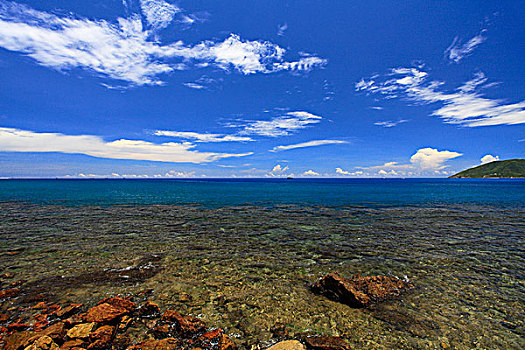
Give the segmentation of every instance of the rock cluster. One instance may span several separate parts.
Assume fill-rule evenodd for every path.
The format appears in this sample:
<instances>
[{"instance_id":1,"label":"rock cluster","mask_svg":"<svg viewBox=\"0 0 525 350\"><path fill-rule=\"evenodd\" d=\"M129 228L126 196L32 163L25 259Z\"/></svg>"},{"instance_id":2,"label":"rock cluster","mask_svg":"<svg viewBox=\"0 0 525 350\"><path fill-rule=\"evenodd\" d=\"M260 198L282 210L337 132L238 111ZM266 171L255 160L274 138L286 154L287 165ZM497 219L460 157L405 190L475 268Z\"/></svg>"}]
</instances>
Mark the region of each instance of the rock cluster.
<instances>
[{"instance_id":1,"label":"rock cluster","mask_svg":"<svg viewBox=\"0 0 525 350\"><path fill-rule=\"evenodd\" d=\"M148 301L138 307L130 298L114 297L101 300L97 305L82 313L82 304L71 304L63 307L40 302L32 307L39 313L25 323L18 319L8 324L9 315L2 315L0 322L7 323L7 327L2 327L0 335L0 348L7 350L111 350L169 350L174 349L229 350L235 350L236 346L222 329L209 330L203 321L194 317L182 315L174 310L168 310L161 314L158 304ZM145 325L148 330L138 337L134 337L126 331L135 323Z\"/></svg>"},{"instance_id":2,"label":"rock cluster","mask_svg":"<svg viewBox=\"0 0 525 350\"><path fill-rule=\"evenodd\" d=\"M403 292L415 287L412 284L399 278L380 275L381 276L371 276L367 277L356 275L349 279L343 277L337 273L330 273L321 278L311 286L311 290L316 293L321 294L329 298L356 308L366 307L372 304L394 298L398 296Z\"/></svg>"}]
</instances>

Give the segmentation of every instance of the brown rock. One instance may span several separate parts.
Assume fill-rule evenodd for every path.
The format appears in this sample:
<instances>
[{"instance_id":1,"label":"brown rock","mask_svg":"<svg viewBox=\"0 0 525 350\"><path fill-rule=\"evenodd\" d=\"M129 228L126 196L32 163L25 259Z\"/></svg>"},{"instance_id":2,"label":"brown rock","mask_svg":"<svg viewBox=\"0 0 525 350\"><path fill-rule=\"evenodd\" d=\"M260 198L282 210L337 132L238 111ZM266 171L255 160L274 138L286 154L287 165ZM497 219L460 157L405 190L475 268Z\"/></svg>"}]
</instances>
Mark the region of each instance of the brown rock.
<instances>
[{"instance_id":1,"label":"brown rock","mask_svg":"<svg viewBox=\"0 0 525 350\"><path fill-rule=\"evenodd\" d=\"M141 305L138 309L138 315L143 318L154 318L159 316L160 314L160 309L159 305L150 301L148 301Z\"/></svg>"},{"instance_id":2,"label":"brown rock","mask_svg":"<svg viewBox=\"0 0 525 350\"><path fill-rule=\"evenodd\" d=\"M222 334L219 340L219 350L234 350L236 349L236 345L235 344L227 335L223 334Z\"/></svg>"},{"instance_id":3,"label":"brown rock","mask_svg":"<svg viewBox=\"0 0 525 350\"><path fill-rule=\"evenodd\" d=\"M106 325L99 328L93 332L89 335L89 339L91 343L87 349L100 350L106 349L111 347L111 342L115 333L115 327Z\"/></svg>"},{"instance_id":4,"label":"brown rock","mask_svg":"<svg viewBox=\"0 0 525 350\"><path fill-rule=\"evenodd\" d=\"M24 349L24 346L27 341L33 337L36 333L37 332L29 331L23 331L21 332L17 332L11 335L6 337L4 340L4 350L15 350Z\"/></svg>"},{"instance_id":5,"label":"brown rock","mask_svg":"<svg viewBox=\"0 0 525 350\"><path fill-rule=\"evenodd\" d=\"M88 322L99 322L101 323L106 322L110 322L128 313L130 311L123 307L116 306L106 303L102 303L88 310L85 320Z\"/></svg>"},{"instance_id":6,"label":"brown rock","mask_svg":"<svg viewBox=\"0 0 525 350\"><path fill-rule=\"evenodd\" d=\"M351 348L349 344L343 339L339 337L325 336L319 336L317 337L309 337L305 338L306 346L308 350L350 350Z\"/></svg>"},{"instance_id":7,"label":"brown rock","mask_svg":"<svg viewBox=\"0 0 525 350\"><path fill-rule=\"evenodd\" d=\"M305 346L300 342L296 340L285 340L287 341L282 341L277 343L266 350L305 350Z\"/></svg>"},{"instance_id":8,"label":"brown rock","mask_svg":"<svg viewBox=\"0 0 525 350\"><path fill-rule=\"evenodd\" d=\"M79 339L73 339L75 340L66 341L60 348L60 350L71 350L74 348L84 347L83 346L87 343L83 340Z\"/></svg>"},{"instance_id":9,"label":"brown rock","mask_svg":"<svg viewBox=\"0 0 525 350\"><path fill-rule=\"evenodd\" d=\"M192 297L190 294L183 292L178 295L178 301L181 302L185 303L187 302L191 302L193 298Z\"/></svg>"},{"instance_id":10,"label":"brown rock","mask_svg":"<svg viewBox=\"0 0 525 350\"><path fill-rule=\"evenodd\" d=\"M42 336L37 339L30 345L25 348L25 350L58 350L59 346L55 343L51 337L47 336Z\"/></svg>"},{"instance_id":11,"label":"brown rock","mask_svg":"<svg viewBox=\"0 0 525 350\"><path fill-rule=\"evenodd\" d=\"M66 332L65 329L65 324L62 322L57 322L42 331L42 334L50 337L54 340L60 339L63 338Z\"/></svg>"},{"instance_id":12,"label":"brown rock","mask_svg":"<svg viewBox=\"0 0 525 350\"><path fill-rule=\"evenodd\" d=\"M97 304L100 305L106 303L118 308L123 308L127 310L127 311L131 311L135 309L137 305L133 302L131 300L119 297L113 297L111 298L107 298L102 300Z\"/></svg>"},{"instance_id":13,"label":"brown rock","mask_svg":"<svg viewBox=\"0 0 525 350\"><path fill-rule=\"evenodd\" d=\"M195 334L205 330L206 326L204 322L197 318L189 316L183 316L179 313L173 310L167 310L162 316L161 320L174 323L176 330L180 333L185 336L191 336Z\"/></svg>"},{"instance_id":14,"label":"brown rock","mask_svg":"<svg viewBox=\"0 0 525 350\"><path fill-rule=\"evenodd\" d=\"M156 323L153 329L153 333L156 338L166 338L171 336L172 328L170 323L165 323L161 321Z\"/></svg>"},{"instance_id":15,"label":"brown rock","mask_svg":"<svg viewBox=\"0 0 525 350\"><path fill-rule=\"evenodd\" d=\"M147 340L139 344L127 349L131 350L174 350L178 349L180 343L178 339L172 338L167 338L159 340L150 339L152 340Z\"/></svg>"},{"instance_id":16,"label":"brown rock","mask_svg":"<svg viewBox=\"0 0 525 350\"><path fill-rule=\"evenodd\" d=\"M310 287L316 293L323 294L329 298L343 303L353 307L365 307L374 302L378 302L393 298L407 290L413 288L413 285L409 283L394 277L380 276L365 277L357 275L349 279L344 278L337 273L330 273L320 279Z\"/></svg>"},{"instance_id":17,"label":"brown rock","mask_svg":"<svg viewBox=\"0 0 525 350\"><path fill-rule=\"evenodd\" d=\"M84 323L76 325L74 327L67 331L67 335L68 337L73 339L78 338L88 338L95 325L94 321L91 323Z\"/></svg>"},{"instance_id":18,"label":"brown rock","mask_svg":"<svg viewBox=\"0 0 525 350\"><path fill-rule=\"evenodd\" d=\"M66 307L60 309L55 312L55 315L59 317L60 318L67 318L80 311L81 308L83 304L75 304L73 303Z\"/></svg>"},{"instance_id":19,"label":"brown rock","mask_svg":"<svg viewBox=\"0 0 525 350\"><path fill-rule=\"evenodd\" d=\"M4 322L8 320L9 320L10 316L5 314L0 314L0 322Z\"/></svg>"},{"instance_id":20,"label":"brown rock","mask_svg":"<svg viewBox=\"0 0 525 350\"><path fill-rule=\"evenodd\" d=\"M4 299L9 298L16 296L21 293L21 290L16 288L11 288L13 289L8 289L0 291L0 299Z\"/></svg>"}]
</instances>

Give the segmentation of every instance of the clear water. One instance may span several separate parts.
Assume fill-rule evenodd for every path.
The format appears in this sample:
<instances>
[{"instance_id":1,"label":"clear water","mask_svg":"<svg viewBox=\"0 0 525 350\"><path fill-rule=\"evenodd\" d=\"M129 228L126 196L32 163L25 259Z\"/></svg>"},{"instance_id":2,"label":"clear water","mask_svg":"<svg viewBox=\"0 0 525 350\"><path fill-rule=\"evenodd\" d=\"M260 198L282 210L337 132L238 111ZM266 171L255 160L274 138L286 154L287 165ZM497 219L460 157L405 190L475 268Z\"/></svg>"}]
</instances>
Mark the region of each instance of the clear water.
<instances>
[{"instance_id":1,"label":"clear water","mask_svg":"<svg viewBox=\"0 0 525 350\"><path fill-rule=\"evenodd\" d=\"M1 303L0 313L19 312L16 316L24 321L32 309L23 299L42 292L50 302L82 302L88 307L105 297L117 294L131 295L140 300L142 292L149 290L148 299L159 303L163 309L170 308L201 317L210 327L223 327L241 349L265 348L283 338L273 330L284 327L292 338L306 333L342 336L356 349L525 349L525 180L412 179L408 180L271 180L0 180L0 273L14 274L15 278L0 280L1 288L8 288L13 280L21 280L22 297ZM417 289L397 299L366 309L354 309L311 293L307 286L322 275L335 271L347 276L386 274L409 278ZM148 335L143 325L137 324L130 328L137 342ZM148 274L136 273L145 265Z\"/></svg>"},{"instance_id":2,"label":"clear water","mask_svg":"<svg viewBox=\"0 0 525 350\"><path fill-rule=\"evenodd\" d=\"M278 179L214 179L212 180L6 180L0 181L0 201L21 201L37 203L75 205L154 204L200 204L209 207L231 206L248 204L269 205L287 204L333 206L355 205L360 206L393 206L447 204L461 204L508 205L520 206L525 204L525 180L521 179L322 179L296 179L292 180Z\"/></svg>"}]
</instances>

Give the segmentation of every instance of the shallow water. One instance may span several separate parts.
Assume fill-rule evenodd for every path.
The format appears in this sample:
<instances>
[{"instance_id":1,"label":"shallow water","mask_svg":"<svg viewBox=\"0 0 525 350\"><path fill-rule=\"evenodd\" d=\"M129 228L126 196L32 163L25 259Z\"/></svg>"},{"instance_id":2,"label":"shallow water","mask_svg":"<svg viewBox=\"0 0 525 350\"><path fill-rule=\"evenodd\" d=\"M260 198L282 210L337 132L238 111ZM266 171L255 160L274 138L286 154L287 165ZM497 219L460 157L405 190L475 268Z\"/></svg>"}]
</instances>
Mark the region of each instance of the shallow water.
<instances>
[{"instance_id":1,"label":"shallow water","mask_svg":"<svg viewBox=\"0 0 525 350\"><path fill-rule=\"evenodd\" d=\"M13 203L0 203L0 272L11 272L24 282L21 287L27 295L45 293L53 300L83 302L89 306L107 295L139 293L151 289L149 298L163 306L201 317L211 326L223 327L241 348L249 349L253 345L268 346L279 339L279 328L286 328L291 336L301 333L342 335L356 348L390 349L395 348L524 349L525 283L525 209L521 206L486 206L463 204L388 207L384 208L277 205L263 207L249 206L211 208L194 205L72 206ZM402 298L367 309L353 309L311 293L307 285L332 270L347 276L385 274L408 278L417 288ZM4 255L18 248L23 249L19 255ZM5 309L13 305L9 301L1 306Z\"/></svg>"}]
</instances>

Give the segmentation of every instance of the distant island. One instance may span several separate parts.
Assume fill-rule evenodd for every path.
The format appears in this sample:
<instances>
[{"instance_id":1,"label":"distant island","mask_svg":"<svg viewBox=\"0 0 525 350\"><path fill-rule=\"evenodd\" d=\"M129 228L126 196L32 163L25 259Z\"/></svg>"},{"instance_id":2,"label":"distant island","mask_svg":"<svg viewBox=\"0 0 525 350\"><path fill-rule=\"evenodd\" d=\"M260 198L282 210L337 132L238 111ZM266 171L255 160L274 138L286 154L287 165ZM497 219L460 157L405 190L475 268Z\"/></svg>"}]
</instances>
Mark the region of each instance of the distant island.
<instances>
[{"instance_id":1,"label":"distant island","mask_svg":"<svg viewBox=\"0 0 525 350\"><path fill-rule=\"evenodd\" d=\"M496 161L485 164L468 169L451 176L449 178L525 178L525 159L512 159L510 160Z\"/></svg>"}]
</instances>

